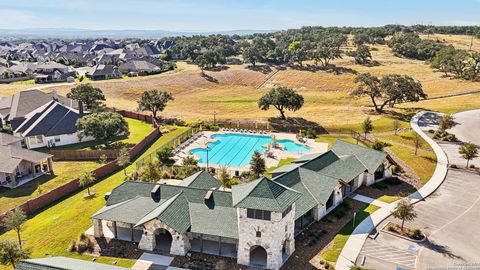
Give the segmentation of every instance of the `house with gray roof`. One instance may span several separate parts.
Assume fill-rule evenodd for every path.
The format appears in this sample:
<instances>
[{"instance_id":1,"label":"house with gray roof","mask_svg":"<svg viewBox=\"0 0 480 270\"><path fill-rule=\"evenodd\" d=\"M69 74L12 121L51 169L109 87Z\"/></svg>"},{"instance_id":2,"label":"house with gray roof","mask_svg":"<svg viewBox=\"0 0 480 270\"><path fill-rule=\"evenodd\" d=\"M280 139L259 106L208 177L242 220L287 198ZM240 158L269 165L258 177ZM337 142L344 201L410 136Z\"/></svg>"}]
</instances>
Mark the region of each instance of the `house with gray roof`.
<instances>
[{"instance_id":1,"label":"house with gray roof","mask_svg":"<svg viewBox=\"0 0 480 270\"><path fill-rule=\"evenodd\" d=\"M319 220L332 210L361 185L368 185L391 176L388 157L386 153L366 148L338 140L330 150L322 154L303 156L285 168L279 168L272 179L262 178L246 183L233 186L231 190L222 190L218 181L211 175L203 171L186 178L179 185L126 181L112 191L108 198L105 206L92 216L93 224L93 234L97 237L110 237L137 243L140 249L166 252L176 255L184 255L189 251L212 254L236 258L238 264L261 268L279 269L295 250L295 236L304 230L311 223Z\"/></svg>"},{"instance_id":2,"label":"house with gray roof","mask_svg":"<svg viewBox=\"0 0 480 270\"><path fill-rule=\"evenodd\" d=\"M31 149L43 147L51 147L79 143L80 141L77 135L77 121L81 116L79 111L65 105L55 100L53 100L47 103L26 115L23 122L14 129L14 135L25 139L25 144L27 148ZM84 141L94 140L93 136L81 139Z\"/></svg>"},{"instance_id":3,"label":"house with gray roof","mask_svg":"<svg viewBox=\"0 0 480 270\"><path fill-rule=\"evenodd\" d=\"M118 69L124 74L137 75L144 75L153 74L161 72L161 68L151 63L144 60L130 60L126 62L121 64L120 65Z\"/></svg>"},{"instance_id":4,"label":"house with gray roof","mask_svg":"<svg viewBox=\"0 0 480 270\"><path fill-rule=\"evenodd\" d=\"M0 133L0 186L10 188L16 187L26 183L44 174L49 173L52 169L52 157L51 155L26 149L22 147L22 139L15 136L4 133Z\"/></svg>"},{"instance_id":5,"label":"house with gray roof","mask_svg":"<svg viewBox=\"0 0 480 270\"><path fill-rule=\"evenodd\" d=\"M127 268L111 265L104 264L83 260L65 257L57 256L53 256L55 257L50 257L30 259L25 259L21 260L15 268L15 270L126 270Z\"/></svg>"},{"instance_id":6,"label":"house with gray roof","mask_svg":"<svg viewBox=\"0 0 480 270\"><path fill-rule=\"evenodd\" d=\"M115 79L120 78L122 77L122 73L115 66L111 65L97 64L99 65L94 66L91 71L86 73L87 77L93 80L98 80Z\"/></svg>"},{"instance_id":7,"label":"house with gray roof","mask_svg":"<svg viewBox=\"0 0 480 270\"><path fill-rule=\"evenodd\" d=\"M25 120L25 116L43 106L53 100L73 109L78 109L78 103L71 99L59 95L54 91L47 93L41 91L37 89L32 89L18 92L13 95L0 98L0 127L10 123L12 130L17 129Z\"/></svg>"}]
</instances>

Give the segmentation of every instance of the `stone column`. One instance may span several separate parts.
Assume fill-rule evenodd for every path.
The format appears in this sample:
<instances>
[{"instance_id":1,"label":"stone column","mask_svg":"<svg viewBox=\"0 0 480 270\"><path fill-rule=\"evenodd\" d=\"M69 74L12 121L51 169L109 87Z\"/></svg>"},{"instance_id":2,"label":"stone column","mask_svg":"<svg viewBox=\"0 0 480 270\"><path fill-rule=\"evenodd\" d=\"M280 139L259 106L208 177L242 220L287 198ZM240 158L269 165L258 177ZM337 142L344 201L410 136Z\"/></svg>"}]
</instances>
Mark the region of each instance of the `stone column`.
<instances>
[{"instance_id":1,"label":"stone column","mask_svg":"<svg viewBox=\"0 0 480 270\"><path fill-rule=\"evenodd\" d=\"M52 158L48 158L47 160L48 168L49 172L53 175L53 167Z\"/></svg>"},{"instance_id":2,"label":"stone column","mask_svg":"<svg viewBox=\"0 0 480 270\"><path fill-rule=\"evenodd\" d=\"M278 247L271 247L270 252L267 252L267 268L270 269L280 269L283 263L282 250L282 246Z\"/></svg>"},{"instance_id":3,"label":"stone column","mask_svg":"<svg viewBox=\"0 0 480 270\"><path fill-rule=\"evenodd\" d=\"M144 230L144 232L140 241L138 247L143 250L153 251L155 249L156 245L155 235L154 232L149 232L151 231Z\"/></svg>"},{"instance_id":4,"label":"stone column","mask_svg":"<svg viewBox=\"0 0 480 270\"><path fill-rule=\"evenodd\" d=\"M33 163L31 163L32 175L33 179L36 175L35 168L35 164Z\"/></svg>"},{"instance_id":5,"label":"stone column","mask_svg":"<svg viewBox=\"0 0 480 270\"><path fill-rule=\"evenodd\" d=\"M94 225L94 236L97 237L104 237L103 227L102 224L102 220L98 219L94 219L93 221Z\"/></svg>"},{"instance_id":6,"label":"stone column","mask_svg":"<svg viewBox=\"0 0 480 270\"><path fill-rule=\"evenodd\" d=\"M189 239L187 235L186 234L180 235L176 233L172 234L172 241L170 253L174 255L177 255L184 256L190 249L191 248Z\"/></svg>"}]
</instances>

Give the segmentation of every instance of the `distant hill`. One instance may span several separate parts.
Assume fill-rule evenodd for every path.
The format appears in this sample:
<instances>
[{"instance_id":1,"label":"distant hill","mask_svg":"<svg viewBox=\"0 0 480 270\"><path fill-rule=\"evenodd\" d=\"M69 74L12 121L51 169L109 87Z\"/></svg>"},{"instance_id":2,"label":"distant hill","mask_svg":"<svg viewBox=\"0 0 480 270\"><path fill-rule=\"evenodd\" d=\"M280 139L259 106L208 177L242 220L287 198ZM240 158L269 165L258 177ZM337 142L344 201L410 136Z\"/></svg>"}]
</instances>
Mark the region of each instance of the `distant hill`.
<instances>
[{"instance_id":1,"label":"distant hill","mask_svg":"<svg viewBox=\"0 0 480 270\"><path fill-rule=\"evenodd\" d=\"M247 29L243 30L192 32L180 32L160 30L98 30L63 28L31 28L29 29L0 29L0 38L9 39L19 39L54 38L130 38L158 38L176 36L208 35L213 34L219 34L232 35L236 34L241 35L245 35L257 33L268 33L277 31L275 30L251 30Z\"/></svg>"}]
</instances>

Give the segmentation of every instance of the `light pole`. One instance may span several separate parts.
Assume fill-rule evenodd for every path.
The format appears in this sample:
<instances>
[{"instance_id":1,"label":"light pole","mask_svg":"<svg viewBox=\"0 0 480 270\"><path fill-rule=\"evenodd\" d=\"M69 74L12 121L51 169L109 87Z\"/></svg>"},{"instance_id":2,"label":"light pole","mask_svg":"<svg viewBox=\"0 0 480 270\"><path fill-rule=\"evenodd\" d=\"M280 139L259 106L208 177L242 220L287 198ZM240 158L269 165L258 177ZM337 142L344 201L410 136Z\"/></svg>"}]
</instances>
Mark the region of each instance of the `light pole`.
<instances>
[{"instance_id":1,"label":"light pole","mask_svg":"<svg viewBox=\"0 0 480 270\"><path fill-rule=\"evenodd\" d=\"M206 164L206 170L208 174L209 171L209 156L208 152L209 154L209 148L207 144L206 149L206 159L207 157Z\"/></svg>"},{"instance_id":2,"label":"light pole","mask_svg":"<svg viewBox=\"0 0 480 270\"><path fill-rule=\"evenodd\" d=\"M355 228L355 224L356 212L354 212L353 215L353 230Z\"/></svg>"}]
</instances>

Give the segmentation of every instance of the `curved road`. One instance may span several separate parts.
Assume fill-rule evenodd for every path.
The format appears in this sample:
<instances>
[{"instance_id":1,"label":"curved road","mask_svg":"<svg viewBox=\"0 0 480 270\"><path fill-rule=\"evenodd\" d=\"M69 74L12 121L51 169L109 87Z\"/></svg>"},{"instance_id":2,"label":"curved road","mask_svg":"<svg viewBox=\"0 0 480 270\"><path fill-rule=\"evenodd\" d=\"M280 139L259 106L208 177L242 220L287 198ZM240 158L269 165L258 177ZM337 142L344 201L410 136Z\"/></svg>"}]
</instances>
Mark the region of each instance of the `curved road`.
<instances>
[{"instance_id":1,"label":"curved road","mask_svg":"<svg viewBox=\"0 0 480 270\"><path fill-rule=\"evenodd\" d=\"M415 205L418 216L413 222L407 222L406 226L413 228L420 228L428 237L429 241L423 244L416 244L382 232L374 239L367 239L357 259L357 264L365 259L365 266L374 269L394 269L399 266L405 269L420 269L453 267L466 266L462 269L480 269L480 235L478 231L480 227L480 175L476 172L470 172L462 170L449 170L445 180L438 190L424 201ZM457 113L455 119L457 124L450 132L455 133L457 137L463 141L470 141L480 145L480 110ZM460 166L464 166L465 162L458 154L459 144L449 143L440 143L448 158L450 163L454 163ZM430 113L423 116L418 123L422 130L435 129L439 118L438 114ZM377 227L377 231L394 218L390 217ZM478 157L473 163L480 164Z\"/></svg>"}]
</instances>

